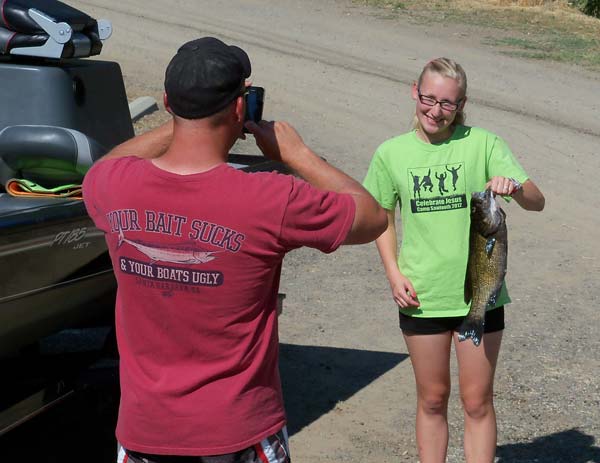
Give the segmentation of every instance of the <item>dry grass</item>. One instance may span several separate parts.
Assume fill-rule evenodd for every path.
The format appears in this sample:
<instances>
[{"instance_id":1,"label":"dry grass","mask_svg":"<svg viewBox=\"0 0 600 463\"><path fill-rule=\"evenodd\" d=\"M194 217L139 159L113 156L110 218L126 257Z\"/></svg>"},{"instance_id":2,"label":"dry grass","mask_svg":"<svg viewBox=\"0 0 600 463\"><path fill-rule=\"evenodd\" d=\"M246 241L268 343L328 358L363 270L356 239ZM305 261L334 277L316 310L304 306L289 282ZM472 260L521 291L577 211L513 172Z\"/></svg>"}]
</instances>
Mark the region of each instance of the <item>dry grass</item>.
<instances>
[{"instance_id":1,"label":"dry grass","mask_svg":"<svg viewBox=\"0 0 600 463\"><path fill-rule=\"evenodd\" d=\"M600 69L600 19L587 16L577 9L572 2L560 0L431 0L426 2L418 0L362 0L363 3L381 7L387 11L388 17L404 15L417 22L450 22L475 26L484 24L490 31L489 36L485 38L484 43L498 47L503 53L535 59L544 59L577 64L596 70Z\"/></svg>"},{"instance_id":2,"label":"dry grass","mask_svg":"<svg viewBox=\"0 0 600 463\"><path fill-rule=\"evenodd\" d=\"M553 26L562 25L563 29L583 30L588 29L591 35L600 33L600 19L587 16L575 7L573 3L561 0L463 0L438 1L428 2L438 8L448 7L455 8L464 12L473 11L485 11L499 15L508 14L515 18L520 17L524 20L535 18L539 21Z\"/></svg>"},{"instance_id":3,"label":"dry grass","mask_svg":"<svg viewBox=\"0 0 600 463\"><path fill-rule=\"evenodd\" d=\"M569 2L552 0L489 0L485 1L469 0L460 0L453 3L461 3L473 8L473 6L482 8L489 7L535 7L566 8L570 8Z\"/></svg>"}]
</instances>

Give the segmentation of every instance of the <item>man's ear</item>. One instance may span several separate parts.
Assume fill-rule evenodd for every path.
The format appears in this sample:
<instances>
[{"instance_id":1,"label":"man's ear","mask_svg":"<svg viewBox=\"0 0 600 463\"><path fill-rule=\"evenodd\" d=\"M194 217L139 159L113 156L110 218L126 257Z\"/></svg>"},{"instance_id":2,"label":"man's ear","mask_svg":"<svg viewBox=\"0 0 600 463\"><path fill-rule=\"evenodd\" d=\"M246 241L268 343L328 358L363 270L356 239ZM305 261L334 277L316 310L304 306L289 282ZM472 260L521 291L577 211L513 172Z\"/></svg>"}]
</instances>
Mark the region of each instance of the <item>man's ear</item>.
<instances>
[{"instance_id":1,"label":"man's ear","mask_svg":"<svg viewBox=\"0 0 600 463\"><path fill-rule=\"evenodd\" d=\"M166 110L168 112L171 114L172 114L172 112L168 102L168 98L166 92L164 92L163 95L163 103Z\"/></svg>"},{"instance_id":2,"label":"man's ear","mask_svg":"<svg viewBox=\"0 0 600 463\"><path fill-rule=\"evenodd\" d=\"M245 118L245 103L244 98L241 96L237 98L235 106L235 110L236 118L237 122L243 122Z\"/></svg>"}]
</instances>

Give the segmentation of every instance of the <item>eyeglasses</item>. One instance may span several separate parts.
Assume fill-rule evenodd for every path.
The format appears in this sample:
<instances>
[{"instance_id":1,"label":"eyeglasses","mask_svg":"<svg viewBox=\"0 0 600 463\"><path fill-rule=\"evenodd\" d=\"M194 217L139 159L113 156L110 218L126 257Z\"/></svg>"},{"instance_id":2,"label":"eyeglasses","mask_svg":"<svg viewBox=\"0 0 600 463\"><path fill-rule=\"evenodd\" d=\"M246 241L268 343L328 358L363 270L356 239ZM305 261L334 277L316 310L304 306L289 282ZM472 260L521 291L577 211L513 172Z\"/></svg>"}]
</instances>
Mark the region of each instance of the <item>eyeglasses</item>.
<instances>
[{"instance_id":1,"label":"eyeglasses","mask_svg":"<svg viewBox=\"0 0 600 463\"><path fill-rule=\"evenodd\" d=\"M464 100L462 98L456 102L452 102L445 100L440 101L430 96L424 95L420 93L420 90L418 90L418 94L419 100L422 104L429 107L433 107L437 104L440 104L441 109L452 112L457 110L460 104Z\"/></svg>"}]
</instances>

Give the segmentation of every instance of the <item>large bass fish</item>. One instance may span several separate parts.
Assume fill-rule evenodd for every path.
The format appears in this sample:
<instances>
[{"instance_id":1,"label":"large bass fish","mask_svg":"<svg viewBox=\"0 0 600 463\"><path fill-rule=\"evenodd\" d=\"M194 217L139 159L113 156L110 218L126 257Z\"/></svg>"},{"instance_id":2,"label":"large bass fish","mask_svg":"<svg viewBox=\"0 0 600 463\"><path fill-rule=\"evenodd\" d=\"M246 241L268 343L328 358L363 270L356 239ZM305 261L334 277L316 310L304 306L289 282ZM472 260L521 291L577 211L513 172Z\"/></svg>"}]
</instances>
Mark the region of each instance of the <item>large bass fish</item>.
<instances>
[{"instance_id":1,"label":"large bass fish","mask_svg":"<svg viewBox=\"0 0 600 463\"><path fill-rule=\"evenodd\" d=\"M487 188L484 192L472 192L471 209L470 242L468 262L465 281L465 302L470 304L470 310L459 328L458 335L459 342L470 338L476 346L480 345L483 335L486 309L493 307L504 280L507 267L507 230L504 211L498 206L491 190Z\"/></svg>"}]
</instances>

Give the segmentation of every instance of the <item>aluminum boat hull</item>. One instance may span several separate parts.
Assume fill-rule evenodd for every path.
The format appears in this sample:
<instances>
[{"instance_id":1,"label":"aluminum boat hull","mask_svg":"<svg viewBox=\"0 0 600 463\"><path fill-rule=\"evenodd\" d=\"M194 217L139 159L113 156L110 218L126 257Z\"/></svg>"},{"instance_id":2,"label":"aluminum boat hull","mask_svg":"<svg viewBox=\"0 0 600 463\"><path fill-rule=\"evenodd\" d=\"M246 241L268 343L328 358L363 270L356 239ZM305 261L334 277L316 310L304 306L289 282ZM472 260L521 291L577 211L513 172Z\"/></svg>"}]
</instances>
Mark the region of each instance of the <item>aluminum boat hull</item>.
<instances>
[{"instance_id":1,"label":"aluminum boat hull","mask_svg":"<svg viewBox=\"0 0 600 463\"><path fill-rule=\"evenodd\" d=\"M45 336L62 329L89 323L105 318L110 320L114 307L116 284L103 233L94 226L81 200L14 198L2 193L0 202L0 282L0 356L9 355Z\"/></svg>"}]
</instances>

